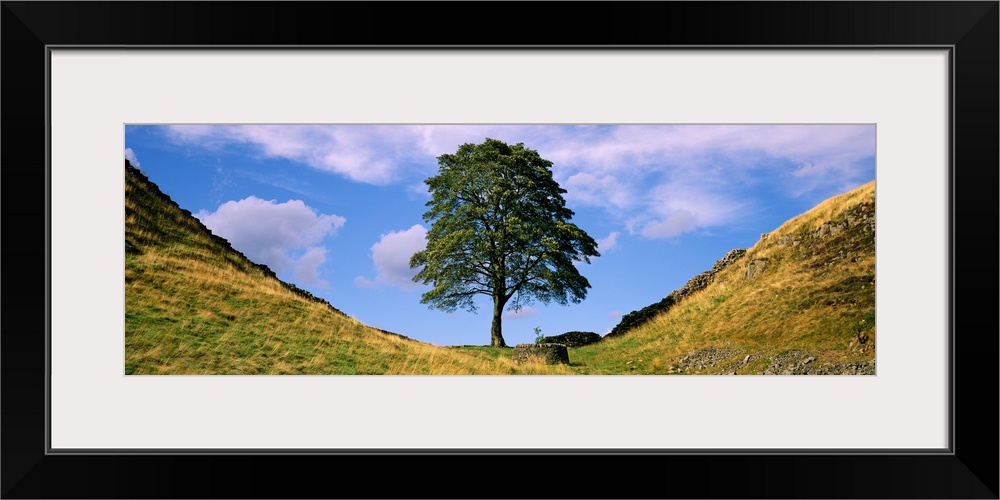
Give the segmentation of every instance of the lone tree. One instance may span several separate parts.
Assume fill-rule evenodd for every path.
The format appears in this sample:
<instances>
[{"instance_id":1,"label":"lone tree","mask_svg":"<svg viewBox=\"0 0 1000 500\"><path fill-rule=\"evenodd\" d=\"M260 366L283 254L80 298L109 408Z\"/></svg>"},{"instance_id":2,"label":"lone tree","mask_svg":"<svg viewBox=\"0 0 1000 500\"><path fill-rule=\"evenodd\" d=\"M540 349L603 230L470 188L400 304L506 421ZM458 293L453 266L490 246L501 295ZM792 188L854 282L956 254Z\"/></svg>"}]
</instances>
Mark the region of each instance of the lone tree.
<instances>
[{"instance_id":1,"label":"lone tree","mask_svg":"<svg viewBox=\"0 0 1000 500\"><path fill-rule=\"evenodd\" d=\"M488 137L482 144L463 143L455 153L438 156L439 173L425 181L432 196L423 220L432 224L428 232L426 249L412 255L410 268L420 268L412 281L434 286L423 295L421 302L449 312L462 308L475 312L474 296L484 294L493 298L491 346L505 347L502 331L501 316L505 308L516 311L536 299L548 304L552 300L564 305L570 301L578 303L585 298L591 283L577 271L573 261L590 262L590 258L599 256L595 240L570 221L574 213L566 207L562 194L566 192L553 178L550 161L541 158L537 151L527 148L521 143L510 145Z\"/></svg>"}]
</instances>

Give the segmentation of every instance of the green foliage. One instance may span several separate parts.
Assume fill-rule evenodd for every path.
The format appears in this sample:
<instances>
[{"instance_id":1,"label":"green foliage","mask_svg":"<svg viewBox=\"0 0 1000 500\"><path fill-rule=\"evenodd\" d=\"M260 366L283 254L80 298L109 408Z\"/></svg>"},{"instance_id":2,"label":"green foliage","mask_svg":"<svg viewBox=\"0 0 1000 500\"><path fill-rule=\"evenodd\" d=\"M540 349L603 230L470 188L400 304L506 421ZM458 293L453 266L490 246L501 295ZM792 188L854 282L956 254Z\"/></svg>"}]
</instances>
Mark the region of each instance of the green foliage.
<instances>
[{"instance_id":1,"label":"green foliage","mask_svg":"<svg viewBox=\"0 0 1000 500\"><path fill-rule=\"evenodd\" d=\"M544 342L545 337L541 332L541 328L536 326L535 328L534 326L534 332L536 336L535 338L535 342L536 344L540 344Z\"/></svg>"},{"instance_id":2,"label":"green foliage","mask_svg":"<svg viewBox=\"0 0 1000 500\"><path fill-rule=\"evenodd\" d=\"M590 285L574 266L574 261L590 262L589 258L599 256L595 240L570 221L574 213L566 207L562 194L566 192L553 178L550 162L521 143L510 145L488 137L482 144L464 143L455 153L438 156L439 173L425 181L432 196L423 219L432 225L427 235L427 248L412 256L410 267L419 269L413 281L434 286L422 296L421 302L449 312L459 308L475 311L474 296L481 294L492 297L494 304L491 346L504 346L500 328L500 316L505 306L517 310L535 300L564 304L583 301Z\"/></svg>"}]
</instances>

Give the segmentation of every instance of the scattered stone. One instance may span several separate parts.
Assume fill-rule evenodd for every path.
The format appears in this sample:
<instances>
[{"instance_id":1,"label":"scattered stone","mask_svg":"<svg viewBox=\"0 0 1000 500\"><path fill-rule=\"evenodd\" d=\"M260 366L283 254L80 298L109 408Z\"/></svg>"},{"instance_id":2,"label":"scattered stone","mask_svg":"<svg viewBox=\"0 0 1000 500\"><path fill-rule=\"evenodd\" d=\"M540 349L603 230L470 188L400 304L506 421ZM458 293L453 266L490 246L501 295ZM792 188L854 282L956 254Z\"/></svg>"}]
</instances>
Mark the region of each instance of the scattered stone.
<instances>
[{"instance_id":1,"label":"scattered stone","mask_svg":"<svg viewBox=\"0 0 1000 500\"><path fill-rule=\"evenodd\" d=\"M692 352L678 359L676 363L677 368L681 371L685 369L692 370L704 370L714 366L740 353L737 349L713 347L703 349ZM726 367L722 372L735 370L736 365Z\"/></svg>"},{"instance_id":2,"label":"scattered stone","mask_svg":"<svg viewBox=\"0 0 1000 500\"><path fill-rule=\"evenodd\" d=\"M802 351L794 350L774 357L770 365L763 371L757 374L764 375L875 375L875 359L866 362L859 362L832 364L828 363L819 364L815 363L816 358Z\"/></svg>"}]
</instances>

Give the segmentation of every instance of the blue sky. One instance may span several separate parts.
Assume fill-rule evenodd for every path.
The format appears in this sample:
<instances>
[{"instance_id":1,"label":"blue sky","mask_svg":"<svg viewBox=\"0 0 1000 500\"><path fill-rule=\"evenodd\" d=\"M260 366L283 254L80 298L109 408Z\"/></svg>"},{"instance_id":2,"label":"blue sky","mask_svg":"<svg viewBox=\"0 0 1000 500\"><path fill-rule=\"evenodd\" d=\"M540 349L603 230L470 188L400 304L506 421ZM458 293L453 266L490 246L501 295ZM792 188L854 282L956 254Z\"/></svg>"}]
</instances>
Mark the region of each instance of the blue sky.
<instances>
[{"instance_id":1,"label":"blue sky","mask_svg":"<svg viewBox=\"0 0 1000 500\"><path fill-rule=\"evenodd\" d=\"M437 155L455 152L462 143L482 143L487 137L525 145L553 163L554 177L566 191L567 206L576 213L572 221L598 241L600 257L578 267L592 286L585 301L565 306L537 303L505 314L503 332L507 345L534 341L535 326L548 336L575 330L607 333L626 313L656 302L733 249L751 247L762 234L832 196L875 179L875 125L177 125L129 125L125 127L125 155L178 204L194 213L206 226L255 261L269 266L279 277L330 301L335 307L365 323L437 345L490 344L491 301L482 295L479 312L430 310L419 298L429 287L412 282L409 257L424 246L428 224L422 217L430 198L423 180L437 173Z\"/></svg>"}]
</instances>

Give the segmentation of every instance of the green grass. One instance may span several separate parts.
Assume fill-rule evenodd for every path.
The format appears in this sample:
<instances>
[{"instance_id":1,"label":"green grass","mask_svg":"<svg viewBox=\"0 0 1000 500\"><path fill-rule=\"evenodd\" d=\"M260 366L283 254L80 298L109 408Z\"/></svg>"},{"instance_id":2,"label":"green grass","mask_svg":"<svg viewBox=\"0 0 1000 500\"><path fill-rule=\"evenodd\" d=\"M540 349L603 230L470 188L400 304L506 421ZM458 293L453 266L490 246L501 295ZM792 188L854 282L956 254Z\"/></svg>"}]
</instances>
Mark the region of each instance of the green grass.
<instances>
[{"instance_id":1,"label":"green grass","mask_svg":"<svg viewBox=\"0 0 1000 500\"><path fill-rule=\"evenodd\" d=\"M758 373L783 351L802 350L827 363L859 362L874 359L874 233L861 224L820 240L814 236L823 223L842 220L846 211L856 215L873 207L874 183L830 200L781 226L753 247L738 261L718 274L715 282L630 332L593 344L569 349L570 365L515 364L511 349L473 346L439 347L373 329L357 321L322 300L278 280L271 271L248 260L170 200L136 169L126 168L125 343L124 374L495 374L673 374L685 356L698 351L732 353L710 366L683 373L722 373L735 366L738 373ZM762 274L753 279L745 278L747 264L756 258L769 260ZM782 236L795 237L799 245L777 243ZM740 364L750 354L752 361Z\"/></svg>"},{"instance_id":2,"label":"green grass","mask_svg":"<svg viewBox=\"0 0 1000 500\"><path fill-rule=\"evenodd\" d=\"M178 207L137 170L126 167L125 283L125 349L124 372L130 375L169 374L469 374L561 373L561 368L518 365L509 358L474 350L464 351L435 346L367 327L327 303L278 280L268 269L251 262L222 239L211 234L199 221Z\"/></svg>"},{"instance_id":3,"label":"green grass","mask_svg":"<svg viewBox=\"0 0 1000 500\"><path fill-rule=\"evenodd\" d=\"M760 358L734 371L740 373L758 373L765 362L784 351L799 350L810 352L821 363L865 362L874 359L873 341L863 350L854 342L860 334L874 340L875 295L874 276L874 232L862 223L821 240L810 237L823 222L840 220L846 210L871 209L874 198L873 182L845 195L829 200L815 209L787 223L751 248L741 260L720 272L714 283L643 325L623 335L573 350L570 357L586 366L586 373L620 373L627 362L629 371L635 373L667 373L679 358L698 350L712 348L735 349L740 353L700 371L704 373L720 373L725 365L752 354ZM745 277L746 264L751 261L765 258L769 262L763 273L754 279ZM798 235L802 242L796 246L778 244L779 236Z\"/></svg>"}]
</instances>

